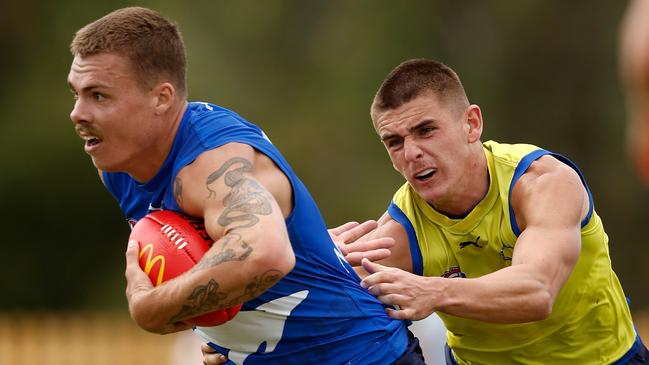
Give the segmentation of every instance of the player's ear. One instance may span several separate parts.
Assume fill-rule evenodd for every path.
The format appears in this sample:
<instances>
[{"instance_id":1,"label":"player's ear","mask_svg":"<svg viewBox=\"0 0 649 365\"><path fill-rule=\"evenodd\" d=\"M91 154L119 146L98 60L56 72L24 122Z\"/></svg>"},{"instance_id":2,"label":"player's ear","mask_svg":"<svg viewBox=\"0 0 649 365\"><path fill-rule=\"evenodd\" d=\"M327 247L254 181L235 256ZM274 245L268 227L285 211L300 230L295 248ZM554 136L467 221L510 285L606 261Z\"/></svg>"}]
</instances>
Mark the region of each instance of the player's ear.
<instances>
[{"instance_id":1,"label":"player's ear","mask_svg":"<svg viewBox=\"0 0 649 365\"><path fill-rule=\"evenodd\" d=\"M483 122L482 118L481 111L478 105L472 104L465 110L466 116L466 121L468 141L470 143L472 143L480 140L481 135L483 128Z\"/></svg>"},{"instance_id":2,"label":"player's ear","mask_svg":"<svg viewBox=\"0 0 649 365\"><path fill-rule=\"evenodd\" d=\"M167 82L163 82L154 87L153 92L155 100L155 110L157 115L163 114L172 106L175 101L176 95L176 91L174 87L171 83Z\"/></svg>"}]
</instances>

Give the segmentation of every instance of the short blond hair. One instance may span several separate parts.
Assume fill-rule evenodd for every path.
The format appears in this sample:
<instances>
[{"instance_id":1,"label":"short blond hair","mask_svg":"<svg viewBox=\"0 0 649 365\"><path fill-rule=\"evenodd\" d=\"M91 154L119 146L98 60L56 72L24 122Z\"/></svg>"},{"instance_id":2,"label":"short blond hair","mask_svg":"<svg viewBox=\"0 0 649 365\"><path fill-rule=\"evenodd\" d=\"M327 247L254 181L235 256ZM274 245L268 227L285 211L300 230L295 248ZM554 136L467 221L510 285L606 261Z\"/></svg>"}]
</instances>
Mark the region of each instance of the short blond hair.
<instances>
[{"instance_id":1,"label":"short blond hair","mask_svg":"<svg viewBox=\"0 0 649 365\"><path fill-rule=\"evenodd\" d=\"M184 44L177 25L157 12L150 9L139 7L126 7L112 12L78 30L75 35L70 45L72 55L83 57L103 53L115 53L127 57L131 62L140 84L144 87L149 89L158 82L167 78L182 95L186 94L186 58Z\"/></svg>"}]
</instances>

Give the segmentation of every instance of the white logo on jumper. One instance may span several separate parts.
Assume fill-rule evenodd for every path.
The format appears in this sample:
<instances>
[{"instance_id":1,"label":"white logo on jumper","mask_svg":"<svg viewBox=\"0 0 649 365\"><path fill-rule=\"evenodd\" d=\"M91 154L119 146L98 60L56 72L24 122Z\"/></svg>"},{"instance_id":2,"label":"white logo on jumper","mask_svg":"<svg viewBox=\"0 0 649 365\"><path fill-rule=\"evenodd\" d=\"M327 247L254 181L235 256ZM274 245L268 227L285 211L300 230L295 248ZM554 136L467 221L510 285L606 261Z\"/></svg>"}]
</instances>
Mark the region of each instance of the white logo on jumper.
<instances>
[{"instance_id":1,"label":"white logo on jumper","mask_svg":"<svg viewBox=\"0 0 649 365\"><path fill-rule=\"evenodd\" d=\"M342 253L338 248L338 247L334 245L334 251L340 263L347 273L351 272L347 269L348 262L347 264L347 261L345 259L344 255Z\"/></svg>"},{"instance_id":2,"label":"white logo on jumper","mask_svg":"<svg viewBox=\"0 0 649 365\"><path fill-rule=\"evenodd\" d=\"M212 106L208 103L204 102L200 102L200 104L201 104L207 109L211 111L213 111L214 110Z\"/></svg>"},{"instance_id":3,"label":"white logo on jumper","mask_svg":"<svg viewBox=\"0 0 649 365\"><path fill-rule=\"evenodd\" d=\"M157 207L152 204L154 203L149 203L148 211L150 212L163 210L162 205L162 203L158 203L158 205Z\"/></svg>"},{"instance_id":4,"label":"white logo on jumper","mask_svg":"<svg viewBox=\"0 0 649 365\"><path fill-rule=\"evenodd\" d=\"M261 305L254 310L248 311L241 311L230 321L216 327L196 327L195 331L205 340L230 349L228 359L236 364L243 364L247 357L258 350L261 344L266 343L264 353L272 352L282 338L286 320L294 309L308 296L308 289L283 297L279 298Z\"/></svg>"}]
</instances>

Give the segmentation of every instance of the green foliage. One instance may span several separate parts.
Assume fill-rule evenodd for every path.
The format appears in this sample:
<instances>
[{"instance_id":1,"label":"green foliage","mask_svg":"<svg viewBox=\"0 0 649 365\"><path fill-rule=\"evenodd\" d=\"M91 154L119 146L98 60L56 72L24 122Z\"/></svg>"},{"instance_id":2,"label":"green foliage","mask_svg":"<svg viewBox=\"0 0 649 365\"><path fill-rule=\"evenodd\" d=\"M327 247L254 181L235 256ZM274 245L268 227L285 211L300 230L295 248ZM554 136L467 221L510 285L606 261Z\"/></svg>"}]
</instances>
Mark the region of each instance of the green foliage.
<instances>
[{"instance_id":1,"label":"green foliage","mask_svg":"<svg viewBox=\"0 0 649 365\"><path fill-rule=\"evenodd\" d=\"M178 21L187 44L189 65L188 78L190 99L209 101L228 107L263 127L312 191L330 225L377 217L384 211L401 179L393 169L371 125L367 109L377 87L394 65L407 58L432 57L447 63L459 72L472 102L480 104L485 120L485 139L533 143L571 157L585 173L610 236L614 266L635 306L649 305L645 282L649 281L647 238L638 229L649 212L648 193L640 187L628 164L623 144L623 102L616 75L617 27L624 5L620 2L498 1L249 1L140 2ZM0 12L0 67L3 79L0 95L0 200L4 206L4 250L0 274L3 293L0 308L81 308L123 305L123 257L128 231L115 202L102 187L67 118L73 104L65 82L71 58L67 47L76 29L112 10L132 3L126 1L88 2L64 0L48 4L4 3Z\"/></svg>"}]
</instances>

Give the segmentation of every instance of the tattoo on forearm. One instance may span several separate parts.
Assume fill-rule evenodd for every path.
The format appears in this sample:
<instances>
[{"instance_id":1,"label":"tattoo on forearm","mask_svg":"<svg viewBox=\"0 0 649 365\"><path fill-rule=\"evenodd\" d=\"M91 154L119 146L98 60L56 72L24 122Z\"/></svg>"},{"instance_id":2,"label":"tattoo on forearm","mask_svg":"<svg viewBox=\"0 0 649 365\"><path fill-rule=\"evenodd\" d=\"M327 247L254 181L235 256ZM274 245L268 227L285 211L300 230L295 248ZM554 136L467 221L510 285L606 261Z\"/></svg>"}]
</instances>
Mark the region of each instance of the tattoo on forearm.
<instances>
[{"instance_id":1,"label":"tattoo on forearm","mask_svg":"<svg viewBox=\"0 0 649 365\"><path fill-rule=\"evenodd\" d=\"M236 157L227 161L217 170L208 176L206 183L206 187L209 192L208 198L213 198L216 194L214 190L209 187L223 175L225 185L231 187L231 191L226 195L223 201L224 211L218 219L218 223L224 227L235 222L240 222L242 223L232 229L253 226L259 222L259 217L256 215L268 215L272 213L272 207L269 194L267 190L253 179L247 177L242 173L252 171L252 163L244 158ZM238 168L229 169L234 165L240 165Z\"/></svg>"},{"instance_id":2,"label":"tattoo on forearm","mask_svg":"<svg viewBox=\"0 0 649 365\"><path fill-rule=\"evenodd\" d=\"M183 208L182 194L183 187L182 186L182 180L177 177L174 179L173 193L176 201L178 205L182 208Z\"/></svg>"},{"instance_id":3,"label":"tattoo on forearm","mask_svg":"<svg viewBox=\"0 0 649 365\"><path fill-rule=\"evenodd\" d=\"M280 280L282 276L281 270L268 270L259 277L255 276L250 283L245 286L242 294L226 300L229 294L219 291L219 285L214 279L210 279L206 285L198 285L192 292L183 305L180 311L170 319L169 323L173 323L205 313L231 307L257 297Z\"/></svg>"},{"instance_id":4,"label":"tattoo on forearm","mask_svg":"<svg viewBox=\"0 0 649 365\"><path fill-rule=\"evenodd\" d=\"M280 270L268 270L259 277L255 276L252 281L245 286L243 294L233 300L233 305L237 303L242 302L256 298L264 292L271 287L281 279L283 275Z\"/></svg>"},{"instance_id":5,"label":"tattoo on forearm","mask_svg":"<svg viewBox=\"0 0 649 365\"><path fill-rule=\"evenodd\" d=\"M231 232L213 244L213 250L215 246L220 247L219 251L213 254L206 254L196 265L192 270L192 272L198 271L207 268L213 267L225 262L234 261L242 261L248 257L253 251L252 247L242 239L241 235Z\"/></svg>"},{"instance_id":6,"label":"tattoo on forearm","mask_svg":"<svg viewBox=\"0 0 649 365\"><path fill-rule=\"evenodd\" d=\"M219 284L214 279L210 279L206 285L200 285L195 288L179 312L170 319L170 323L174 323L186 318L190 318L201 313L217 308L223 299L227 298L227 294L219 291Z\"/></svg>"}]
</instances>

